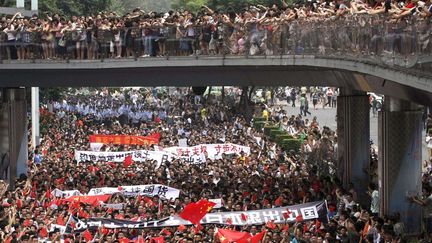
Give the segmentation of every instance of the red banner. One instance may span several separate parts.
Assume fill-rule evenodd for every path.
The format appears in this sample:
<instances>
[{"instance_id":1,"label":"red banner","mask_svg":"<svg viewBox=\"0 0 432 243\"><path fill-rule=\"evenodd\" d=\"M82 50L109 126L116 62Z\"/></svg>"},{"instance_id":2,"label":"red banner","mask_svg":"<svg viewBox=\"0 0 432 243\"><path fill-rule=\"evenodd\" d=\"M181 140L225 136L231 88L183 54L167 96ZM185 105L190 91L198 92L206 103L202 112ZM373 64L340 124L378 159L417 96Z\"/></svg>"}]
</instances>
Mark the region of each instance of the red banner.
<instances>
[{"instance_id":1,"label":"red banner","mask_svg":"<svg viewBox=\"0 0 432 243\"><path fill-rule=\"evenodd\" d=\"M90 135L89 137L90 143L98 143L109 144L111 143L121 145L149 145L158 144L160 137L160 133L156 133L149 136L144 136L122 135Z\"/></svg>"}]
</instances>

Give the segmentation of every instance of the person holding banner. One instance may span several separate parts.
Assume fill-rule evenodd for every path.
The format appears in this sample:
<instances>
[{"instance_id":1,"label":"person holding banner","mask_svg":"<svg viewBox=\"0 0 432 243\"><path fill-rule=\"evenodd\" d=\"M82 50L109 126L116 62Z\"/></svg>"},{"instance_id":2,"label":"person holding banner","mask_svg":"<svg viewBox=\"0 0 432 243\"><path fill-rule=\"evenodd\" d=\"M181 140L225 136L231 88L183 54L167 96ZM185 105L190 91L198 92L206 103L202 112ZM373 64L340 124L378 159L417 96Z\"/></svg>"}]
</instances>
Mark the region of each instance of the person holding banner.
<instances>
[{"instance_id":1,"label":"person holding banner","mask_svg":"<svg viewBox=\"0 0 432 243\"><path fill-rule=\"evenodd\" d=\"M0 242L11 242L14 237L22 241L29 239L70 242L88 239L98 242L132 241L143 242L162 239L166 242L217 242L216 227L252 236L265 232L262 242L316 242L320 239L329 242L345 239L345 235L368 235L370 228L381 229L382 225L365 226L369 216L377 210L370 207L357 207L345 191L351 189L342 187L330 168L323 166L322 154L333 158L334 131L327 128L321 129L314 123L307 126L300 117L281 119L297 131L302 131L312 150L307 158L296 151L285 151L259 129L255 128L228 103L222 105L209 101L206 105L207 126L203 125L200 117L202 106L193 103L194 94L178 89L174 94L161 91L155 96L145 89L116 91L120 95L110 96L108 88L90 90L88 95L69 94L64 97L65 102L54 104L54 113L42 112L41 122L45 127L41 131L42 147L46 148L43 163L36 166L30 152L29 172L17 180L13 189L6 185L0 191L0 229L3 234ZM124 143L103 144L99 151L91 151L91 136L106 136L145 137L160 133L157 145ZM204 200L217 204L208 212L203 212L203 218L194 224L177 216L189 205ZM269 121L277 122L279 110L269 105ZM136 126L130 121L129 112L143 114ZM168 116L157 121L153 115L162 109ZM136 94L136 103L129 100L130 94ZM100 122L95 119L95 111L101 114ZM187 138L187 143L179 145L179 140ZM374 217L374 222L381 222L385 219ZM397 221L386 223L392 228ZM82 121L83 125L75 125L78 119ZM216 116L216 112L223 112L222 116ZM341 207L337 208L338 195ZM431 181L427 176L425 185Z\"/></svg>"}]
</instances>

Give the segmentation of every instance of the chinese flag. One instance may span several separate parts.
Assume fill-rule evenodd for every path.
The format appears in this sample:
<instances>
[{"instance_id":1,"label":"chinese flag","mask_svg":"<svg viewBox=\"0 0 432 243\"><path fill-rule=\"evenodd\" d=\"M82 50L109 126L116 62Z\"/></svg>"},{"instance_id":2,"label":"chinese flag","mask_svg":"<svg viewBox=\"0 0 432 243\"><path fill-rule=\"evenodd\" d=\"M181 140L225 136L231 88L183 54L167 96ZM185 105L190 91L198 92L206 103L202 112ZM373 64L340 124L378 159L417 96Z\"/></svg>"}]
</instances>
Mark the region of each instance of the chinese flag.
<instances>
[{"instance_id":1,"label":"chinese flag","mask_svg":"<svg viewBox=\"0 0 432 243\"><path fill-rule=\"evenodd\" d=\"M31 225L30 219L25 219L23 223L23 226L28 227Z\"/></svg>"},{"instance_id":2,"label":"chinese flag","mask_svg":"<svg viewBox=\"0 0 432 243\"><path fill-rule=\"evenodd\" d=\"M271 229L275 229L276 228L276 224L274 224L274 222L270 220L270 222L269 220L266 224L267 227Z\"/></svg>"},{"instance_id":3,"label":"chinese flag","mask_svg":"<svg viewBox=\"0 0 432 243\"><path fill-rule=\"evenodd\" d=\"M182 218L189 221L194 224L199 224L201 220L208 212L212 210L216 203L207 201L208 200L202 199L196 203L191 203L187 205L179 215Z\"/></svg>"},{"instance_id":4,"label":"chinese flag","mask_svg":"<svg viewBox=\"0 0 432 243\"><path fill-rule=\"evenodd\" d=\"M315 225L316 227L315 228L316 232L320 232L321 227L321 223L318 219L315 221Z\"/></svg>"},{"instance_id":5,"label":"chinese flag","mask_svg":"<svg viewBox=\"0 0 432 243\"><path fill-rule=\"evenodd\" d=\"M241 217L242 221L247 221L247 215L243 213L242 212Z\"/></svg>"},{"instance_id":6,"label":"chinese flag","mask_svg":"<svg viewBox=\"0 0 432 243\"><path fill-rule=\"evenodd\" d=\"M128 238L124 238L124 237L120 239L119 242L122 243L130 243L130 240Z\"/></svg>"},{"instance_id":7,"label":"chinese flag","mask_svg":"<svg viewBox=\"0 0 432 243\"><path fill-rule=\"evenodd\" d=\"M126 157L123 163L123 166L126 168L133 164L132 156L130 155L126 156Z\"/></svg>"},{"instance_id":8,"label":"chinese flag","mask_svg":"<svg viewBox=\"0 0 432 243\"><path fill-rule=\"evenodd\" d=\"M93 238L93 237L90 231L89 230L85 230L82 234L82 235L85 239L86 241L90 242Z\"/></svg>"},{"instance_id":9,"label":"chinese flag","mask_svg":"<svg viewBox=\"0 0 432 243\"><path fill-rule=\"evenodd\" d=\"M286 221L290 216L292 213L288 208L286 211L287 212L283 212L283 216Z\"/></svg>"},{"instance_id":10,"label":"chinese flag","mask_svg":"<svg viewBox=\"0 0 432 243\"><path fill-rule=\"evenodd\" d=\"M59 215L57 218L56 223L59 225L65 226L66 224L62 216L63 215Z\"/></svg>"},{"instance_id":11,"label":"chinese flag","mask_svg":"<svg viewBox=\"0 0 432 243\"><path fill-rule=\"evenodd\" d=\"M113 162L108 162L107 164L109 165L114 169L117 167L117 166L118 165Z\"/></svg>"},{"instance_id":12,"label":"chinese flag","mask_svg":"<svg viewBox=\"0 0 432 243\"><path fill-rule=\"evenodd\" d=\"M226 221L226 222L228 225L232 225L232 223L233 223L231 218L227 218Z\"/></svg>"},{"instance_id":13,"label":"chinese flag","mask_svg":"<svg viewBox=\"0 0 432 243\"><path fill-rule=\"evenodd\" d=\"M142 236L138 236L138 238L134 240L134 243L144 243L144 238Z\"/></svg>"},{"instance_id":14,"label":"chinese flag","mask_svg":"<svg viewBox=\"0 0 432 243\"><path fill-rule=\"evenodd\" d=\"M282 204L282 197L279 197L275 200L274 205L277 206L281 206Z\"/></svg>"},{"instance_id":15,"label":"chinese flag","mask_svg":"<svg viewBox=\"0 0 432 243\"><path fill-rule=\"evenodd\" d=\"M102 228L102 233L103 235L107 235L109 232L109 230L107 228L103 227Z\"/></svg>"},{"instance_id":16,"label":"chinese flag","mask_svg":"<svg viewBox=\"0 0 432 243\"><path fill-rule=\"evenodd\" d=\"M110 197L110 195L92 195L90 196L72 196L64 200L64 201L71 202L77 202L92 205L96 202L94 201L99 201L106 202Z\"/></svg>"},{"instance_id":17,"label":"chinese flag","mask_svg":"<svg viewBox=\"0 0 432 243\"><path fill-rule=\"evenodd\" d=\"M20 209L22 208L22 203L21 199L17 199L16 204L17 204L17 208Z\"/></svg>"},{"instance_id":18,"label":"chinese flag","mask_svg":"<svg viewBox=\"0 0 432 243\"><path fill-rule=\"evenodd\" d=\"M147 197L144 197L144 201L145 201L147 206L149 207L153 207L157 205L153 202L154 201Z\"/></svg>"},{"instance_id":19,"label":"chinese flag","mask_svg":"<svg viewBox=\"0 0 432 243\"><path fill-rule=\"evenodd\" d=\"M184 225L179 225L177 231L182 232L186 229L186 226Z\"/></svg>"},{"instance_id":20,"label":"chinese flag","mask_svg":"<svg viewBox=\"0 0 432 243\"><path fill-rule=\"evenodd\" d=\"M87 219L90 218L90 215L86 212L80 209L78 211L80 217Z\"/></svg>"},{"instance_id":21,"label":"chinese flag","mask_svg":"<svg viewBox=\"0 0 432 243\"><path fill-rule=\"evenodd\" d=\"M191 229L193 230L195 234L198 234L202 229L203 228L201 224L198 224Z\"/></svg>"},{"instance_id":22,"label":"chinese flag","mask_svg":"<svg viewBox=\"0 0 432 243\"><path fill-rule=\"evenodd\" d=\"M257 194L254 193L251 198L251 202L256 202L257 200Z\"/></svg>"},{"instance_id":23,"label":"chinese flag","mask_svg":"<svg viewBox=\"0 0 432 243\"><path fill-rule=\"evenodd\" d=\"M39 235L43 238L44 238L48 236L48 232L46 227L44 227L40 230Z\"/></svg>"},{"instance_id":24,"label":"chinese flag","mask_svg":"<svg viewBox=\"0 0 432 243\"><path fill-rule=\"evenodd\" d=\"M237 241L237 243L259 243L263 238L266 233L266 230L265 230L260 233L245 240Z\"/></svg>"},{"instance_id":25,"label":"chinese flag","mask_svg":"<svg viewBox=\"0 0 432 243\"><path fill-rule=\"evenodd\" d=\"M217 229L217 236L221 243L236 242L247 242L247 240L252 236L247 232L240 232L232 230L224 229Z\"/></svg>"},{"instance_id":26,"label":"chinese flag","mask_svg":"<svg viewBox=\"0 0 432 243\"><path fill-rule=\"evenodd\" d=\"M159 236L159 237L152 238L150 239L150 243L164 243L164 238L163 236Z\"/></svg>"},{"instance_id":27,"label":"chinese flag","mask_svg":"<svg viewBox=\"0 0 432 243\"><path fill-rule=\"evenodd\" d=\"M168 229L164 228L161 232L163 234L167 236L170 236L171 234L171 233Z\"/></svg>"},{"instance_id":28,"label":"chinese flag","mask_svg":"<svg viewBox=\"0 0 432 243\"><path fill-rule=\"evenodd\" d=\"M51 198L51 189L48 187L47 187L45 195L46 200L47 199Z\"/></svg>"}]
</instances>

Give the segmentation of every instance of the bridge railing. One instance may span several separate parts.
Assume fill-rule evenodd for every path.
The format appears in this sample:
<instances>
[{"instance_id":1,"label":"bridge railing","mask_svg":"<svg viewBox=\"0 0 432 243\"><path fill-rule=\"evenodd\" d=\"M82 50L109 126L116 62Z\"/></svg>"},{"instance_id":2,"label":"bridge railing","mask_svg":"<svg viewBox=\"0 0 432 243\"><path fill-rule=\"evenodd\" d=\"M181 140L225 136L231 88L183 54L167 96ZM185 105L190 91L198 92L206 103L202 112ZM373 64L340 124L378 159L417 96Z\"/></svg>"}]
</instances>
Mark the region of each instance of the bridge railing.
<instances>
[{"instance_id":1,"label":"bridge railing","mask_svg":"<svg viewBox=\"0 0 432 243\"><path fill-rule=\"evenodd\" d=\"M371 62L377 65L385 65L403 68L416 69L432 74L432 25L431 20L404 19L399 21L390 20L376 15L354 15L340 18L321 20L297 20L287 23L278 23L268 20L258 23L239 24L235 23L231 26L224 24L213 26L203 24L192 27L174 26L176 27L158 26L143 28L138 27L114 29L77 29L72 31L54 32L46 32L36 29L32 30L4 31L0 32L0 61L15 59L29 59L35 61L41 59L51 60L55 62L69 61L76 59L90 59L103 60L113 58L131 58L141 62L145 57L200 56L243 56L247 58L254 56L274 56L296 55L297 58L305 55L318 57L351 59L355 61Z\"/></svg>"}]
</instances>

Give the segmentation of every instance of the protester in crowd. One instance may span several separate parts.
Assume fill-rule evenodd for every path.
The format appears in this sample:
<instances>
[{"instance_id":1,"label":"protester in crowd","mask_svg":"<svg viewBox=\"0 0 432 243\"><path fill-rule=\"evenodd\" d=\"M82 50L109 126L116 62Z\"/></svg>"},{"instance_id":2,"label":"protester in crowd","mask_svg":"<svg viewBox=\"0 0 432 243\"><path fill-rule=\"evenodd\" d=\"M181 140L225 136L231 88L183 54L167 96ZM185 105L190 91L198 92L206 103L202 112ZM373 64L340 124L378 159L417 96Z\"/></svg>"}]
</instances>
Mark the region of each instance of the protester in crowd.
<instances>
[{"instance_id":1,"label":"protester in crowd","mask_svg":"<svg viewBox=\"0 0 432 243\"><path fill-rule=\"evenodd\" d=\"M186 206L201 199L221 199L222 205L210 212L236 212L276 208L327 199L329 222L297 218L289 224L246 225L242 227L236 227L227 222L216 227L246 232L255 235L265 230L263 242L320 241L332 242L337 240L355 242L372 238L382 238L388 241L396 238L400 228L394 228L398 223L396 219L388 220L385 224L375 223L385 220L378 217L379 209L376 202L376 187L370 186L373 204L369 209L357 205L349 188L343 188L332 169L335 133L326 127L320 127L315 116L311 123L306 123L301 116L286 114L278 106L268 105L268 120L276 124L281 121L281 127L288 125L293 129L292 135L310 146L307 157L297 151L285 151L265 135L262 130L255 130L236 108L236 103L228 101L237 97L228 95L224 99L195 99L195 95L182 89L169 90L145 89L127 89L119 90L97 89L91 90L86 89L66 94L62 101L49 104L49 110L41 109L41 144L30 152L27 176L23 175L16 181L16 188L11 188L3 183L0 189L1 208L0 215L1 238L3 242L50 241L76 241L127 242L132 239L147 242L161 237L167 242L220 242L215 225L193 226L137 229L96 227L84 231L73 231L77 226L74 220L85 221L94 218L103 218L109 220L128 220L143 222L173 217L183 211ZM116 163L103 160L76 160L75 151L87 151L91 149L89 135L114 135L149 136L156 133L160 134L159 143L152 145L105 143L96 151L123 151L146 150L153 151L176 146L184 142L189 146L208 144L236 144L250 148L250 154L240 153L226 154L222 153L214 158L206 157L204 162L195 164L178 158L158 164L157 160ZM129 196L120 193L123 186L151 185L160 184L180 190L179 197L174 200L167 199L162 196L146 197ZM117 187L118 193L111 194L105 203L64 202L68 196L54 194L59 191L64 192L87 194L91 188ZM52 228L54 224L70 228L72 233L63 233ZM261 108L256 108L256 117L262 114ZM120 206L108 209L105 204ZM423 182L430 183L430 177Z\"/></svg>"}]
</instances>

